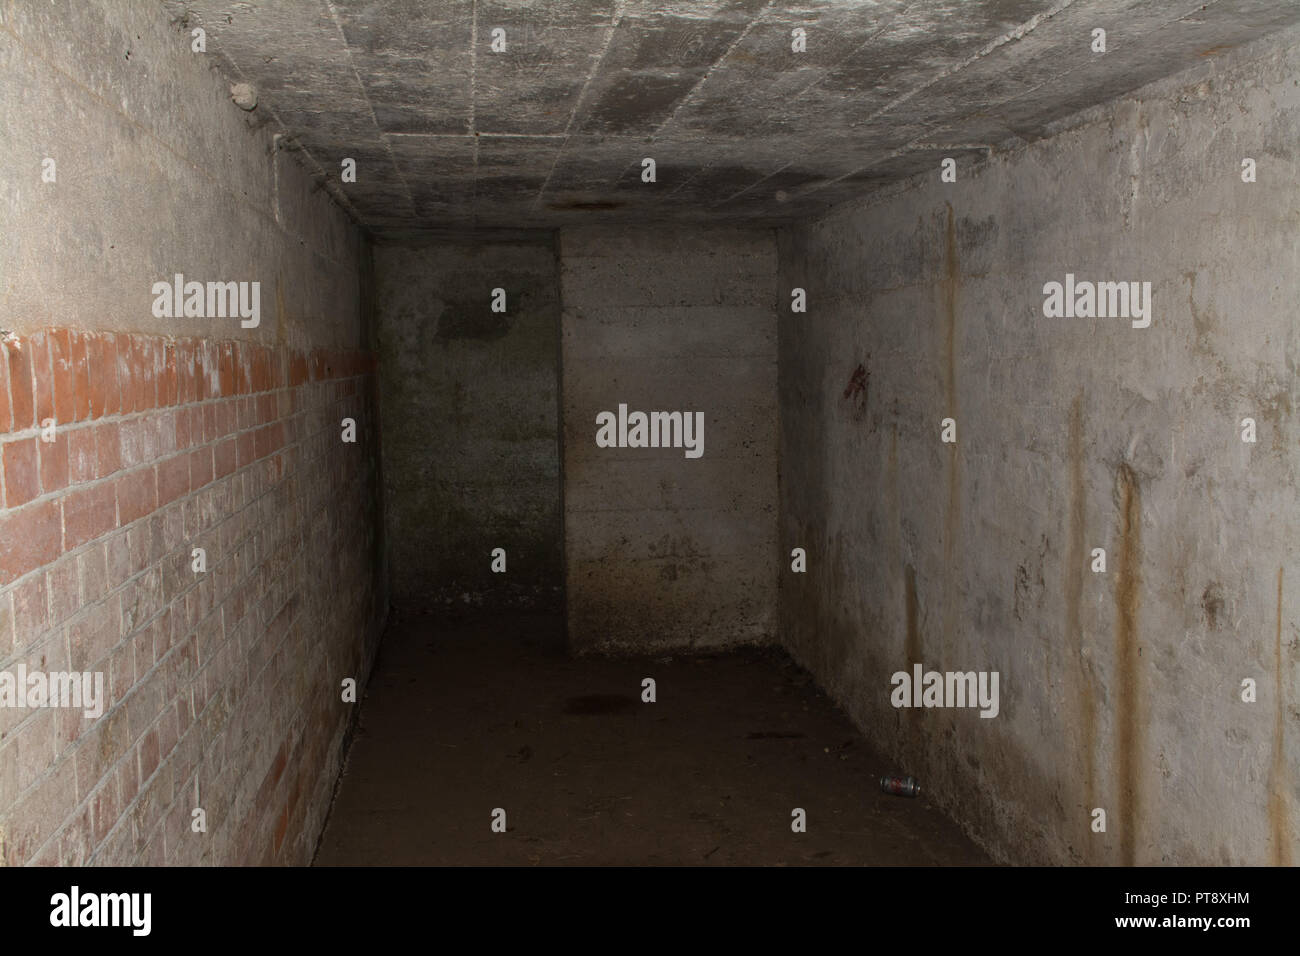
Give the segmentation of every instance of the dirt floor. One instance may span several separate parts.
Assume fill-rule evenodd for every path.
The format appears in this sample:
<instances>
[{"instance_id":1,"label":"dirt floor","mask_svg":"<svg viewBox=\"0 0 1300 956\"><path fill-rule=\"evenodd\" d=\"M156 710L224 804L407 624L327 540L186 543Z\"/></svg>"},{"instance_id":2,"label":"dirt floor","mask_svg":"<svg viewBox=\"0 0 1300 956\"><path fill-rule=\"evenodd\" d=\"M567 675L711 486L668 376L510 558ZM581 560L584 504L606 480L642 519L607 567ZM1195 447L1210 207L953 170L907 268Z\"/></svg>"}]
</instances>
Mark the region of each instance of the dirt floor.
<instances>
[{"instance_id":1,"label":"dirt floor","mask_svg":"<svg viewBox=\"0 0 1300 956\"><path fill-rule=\"evenodd\" d=\"M418 617L390 625L359 715L359 722L315 865L612 865L972 865L991 861L925 800L885 796L878 787L881 774L896 771L869 748L853 726L781 650L753 649L718 655L619 659L566 657L562 621L553 615L498 614ZM657 703L642 703L642 679L656 680ZM806 810L807 833L793 833L792 809ZM506 833L491 832L493 809L506 810Z\"/></svg>"}]
</instances>

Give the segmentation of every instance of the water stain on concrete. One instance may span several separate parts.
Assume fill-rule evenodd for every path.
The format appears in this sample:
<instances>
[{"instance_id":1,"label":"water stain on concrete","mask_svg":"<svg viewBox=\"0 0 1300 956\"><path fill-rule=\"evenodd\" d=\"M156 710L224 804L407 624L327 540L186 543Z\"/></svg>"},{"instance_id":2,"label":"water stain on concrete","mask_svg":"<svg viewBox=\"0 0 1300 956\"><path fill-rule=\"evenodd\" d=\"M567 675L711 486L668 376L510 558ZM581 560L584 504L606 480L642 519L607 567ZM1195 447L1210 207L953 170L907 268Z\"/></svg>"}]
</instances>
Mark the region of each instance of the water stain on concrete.
<instances>
[{"instance_id":1,"label":"water stain on concrete","mask_svg":"<svg viewBox=\"0 0 1300 956\"><path fill-rule=\"evenodd\" d=\"M1202 593L1201 604L1208 629L1214 630L1221 627L1221 619L1225 603L1221 586L1216 582L1209 582Z\"/></svg>"},{"instance_id":2,"label":"water stain on concrete","mask_svg":"<svg viewBox=\"0 0 1300 956\"><path fill-rule=\"evenodd\" d=\"M285 303L282 277L277 276L275 291L276 303L276 340L278 344L285 344L287 340L287 311Z\"/></svg>"},{"instance_id":3,"label":"water stain on concrete","mask_svg":"<svg viewBox=\"0 0 1300 956\"><path fill-rule=\"evenodd\" d=\"M434 340L443 343L458 339L490 341L504 337L512 330L508 313L492 312L488 301L448 301L436 319ZM507 304L517 303L520 295L518 291L507 291ZM523 312L523 306L520 302L515 306Z\"/></svg>"},{"instance_id":4,"label":"water stain on concrete","mask_svg":"<svg viewBox=\"0 0 1300 956\"><path fill-rule=\"evenodd\" d=\"M924 663L919 626L919 606L916 585L915 569L911 564L907 564L904 569L906 630L905 635L905 656L907 664Z\"/></svg>"},{"instance_id":5,"label":"water stain on concrete","mask_svg":"<svg viewBox=\"0 0 1300 956\"><path fill-rule=\"evenodd\" d=\"M945 607L943 633L938 664L947 661L949 648L953 646L959 610L958 604L960 592L958 581L960 566L958 536L961 522L960 479L960 459L957 443L949 444L949 482L944 541L945 559ZM948 416L958 422L958 442L962 436L957 397L956 354L957 297L960 278L955 217L951 203L945 203L947 213L945 231L945 277L942 284L942 301L944 328L945 386Z\"/></svg>"},{"instance_id":6,"label":"water stain on concrete","mask_svg":"<svg viewBox=\"0 0 1300 956\"><path fill-rule=\"evenodd\" d=\"M952 205L945 203L947 211L945 230L945 274L942 284L942 291L945 344L945 385L950 415L956 418L956 359L955 352L957 292L960 278L955 219Z\"/></svg>"},{"instance_id":7,"label":"water stain on concrete","mask_svg":"<svg viewBox=\"0 0 1300 956\"><path fill-rule=\"evenodd\" d=\"M1095 692L1091 665L1084 642L1081 612L1084 577L1087 572L1085 556L1086 540L1086 490L1083 467L1083 396L1080 392L1073 401L1068 422L1070 502L1069 514L1068 551L1064 565L1065 633L1074 665L1074 702L1083 768L1083 789L1084 803L1074 829L1085 860L1092 860L1089 811L1095 806L1096 715Z\"/></svg>"},{"instance_id":8,"label":"water stain on concrete","mask_svg":"<svg viewBox=\"0 0 1300 956\"><path fill-rule=\"evenodd\" d=\"M1282 630L1283 606L1283 568L1279 567L1277 578L1277 609L1275 645L1275 716L1268 810L1270 829L1271 863L1276 866L1291 866L1291 853L1288 796L1288 770L1285 754L1285 686L1283 676Z\"/></svg>"},{"instance_id":9,"label":"water stain on concrete","mask_svg":"<svg viewBox=\"0 0 1300 956\"><path fill-rule=\"evenodd\" d=\"M1117 563L1115 652L1116 680L1116 737L1115 748L1119 789L1120 851L1122 865L1135 866L1137 853L1137 833L1142 811L1141 760L1142 741L1139 690L1140 649L1138 641L1138 618L1140 605L1141 521L1140 486L1138 476L1127 463L1122 463L1117 470L1117 493L1119 501L1119 551Z\"/></svg>"}]
</instances>

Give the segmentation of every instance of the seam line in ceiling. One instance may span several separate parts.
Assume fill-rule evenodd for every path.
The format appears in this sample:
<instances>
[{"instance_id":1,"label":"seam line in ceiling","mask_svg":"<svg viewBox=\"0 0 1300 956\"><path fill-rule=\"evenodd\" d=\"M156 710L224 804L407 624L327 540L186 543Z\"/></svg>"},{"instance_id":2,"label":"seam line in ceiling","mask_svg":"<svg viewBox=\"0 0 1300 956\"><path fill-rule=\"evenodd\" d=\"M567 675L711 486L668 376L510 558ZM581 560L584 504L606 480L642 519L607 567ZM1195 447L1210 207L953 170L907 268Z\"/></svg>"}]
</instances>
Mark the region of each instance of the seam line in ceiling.
<instances>
[{"instance_id":1,"label":"seam line in ceiling","mask_svg":"<svg viewBox=\"0 0 1300 956\"><path fill-rule=\"evenodd\" d=\"M600 53L593 64L575 102L563 134L564 140L557 152L551 168L538 191L531 208L535 210L539 207L548 188L555 171L564 155L574 131L574 125L578 112L586 97L591 84L604 62L623 16L625 5L624 0L615 0L614 11L608 27L608 32Z\"/></svg>"},{"instance_id":2,"label":"seam line in ceiling","mask_svg":"<svg viewBox=\"0 0 1300 956\"><path fill-rule=\"evenodd\" d=\"M412 193L408 183L391 149L391 145L384 132L379 126L368 91L356 67L351 46L348 42L333 3L329 0L321 0L327 12L346 53L348 66L356 81L371 121L374 127L377 140L382 143L398 179L401 183L412 217L417 214Z\"/></svg>"}]
</instances>

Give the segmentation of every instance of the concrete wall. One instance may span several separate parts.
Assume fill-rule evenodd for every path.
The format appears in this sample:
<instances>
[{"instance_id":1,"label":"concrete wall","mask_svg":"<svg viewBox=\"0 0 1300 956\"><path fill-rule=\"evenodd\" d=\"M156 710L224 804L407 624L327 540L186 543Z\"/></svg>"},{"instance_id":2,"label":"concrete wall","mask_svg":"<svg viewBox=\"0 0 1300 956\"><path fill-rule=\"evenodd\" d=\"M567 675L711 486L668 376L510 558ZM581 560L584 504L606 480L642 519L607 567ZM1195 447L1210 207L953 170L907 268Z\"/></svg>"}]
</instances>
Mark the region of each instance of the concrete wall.
<instances>
[{"instance_id":1,"label":"concrete wall","mask_svg":"<svg viewBox=\"0 0 1300 956\"><path fill-rule=\"evenodd\" d=\"M83 4L6 4L0 35L0 144L7 170L0 187L0 327L22 332L76 318L78 328L240 338L299 346L357 347L357 229L301 167L297 155L278 148L275 129L262 109L247 113L231 104L229 89L206 54L190 53L190 39L148 0L100 0ZM154 318L151 284L179 272L194 280L260 280L262 322L254 331L225 320ZM42 161L54 159L56 182L42 182Z\"/></svg>"},{"instance_id":2,"label":"concrete wall","mask_svg":"<svg viewBox=\"0 0 1300 956\"><path fill-rule=\"evenodd\" d=\"M777 458L776 436L775 247L771 231L646 229L565 229L561 234L566 581L571 646L578 651L600 648L710 647L773 638L775 629ZM682 448L596 447L596 414L617 411L621 402L631 411L703 412L703 456L689 460Z\"/></svg>"},{"instance_id":3,"label":"concrete wall","mask_svg":"<svg viewBox=\"0 0 1300 956\"><path fill-rule=\"evenodd\" d=\"M559 303L554 250L549 243L496 243L484 245L379 245L374 252L384 428L384 468L390 568L395 603L408 604L463 600L558 608L562 582L558 413ZM506 572L493 573L491 554L496 547L506 550ZM506 312L492 312L493 289L506 290Z\"/></svg>"},{"instance_id":4,"label":"concrete wall","mask_svg":"<svg viewBox=\"0 0 1300 956\"><path fill-rule=\"evenodd\" d=\"M279 151L263 116L233 106L225 83L155 3L4 4L0 18L0 325L10 331L0 355L0 672L88 670L104 675L105 711L95 719L69 708L0 708L0 863L306 863L322 825L352 708L339 699L344 677L364 685L385 605L378 568L378 454L372 357L363 352L358 296L359 233L291 157ZM260 325L245 329L237 318L155 317L152 284L179 272L191 280L261 282ZM358 442L339 441L343 417L356 420ZM206 834L190 829L195 807L206 811ZM206 571L192 569L194 547L206 551ZM54 159L55 181L42 181L43 159Z\"/></svg>"},{"instance_id":5,"label":"concrete wall","mask_svg":"<svg viewBox=\"0 0 1300 956\"><path fill-rule=\"evenodd\" d=\"M1033 862L1258 864L1296 859L1300 715L1297 711L1298 505L1297 395L1300 195L1300 59L1294 32L1281 43L1236 53L1081 116L1058 135L941 184L939 172L873 201L843 207L781 237L782 288L808 287L809 314L781 316L782 549L808 548L807 574L782 573L781 625L784 641L906 773L1000 857ZM1000 714L985 720L972 710L893 708L891 674L918 662L933 670L1000 671ZM1148 329L1121 318L1045 318L1043 285L1070 272L1080 279L1151 281L1155 314ZM940 420L957 420L957 443L940 442ZM1258 161L1258 183L1241 181L1242 157ZM1242 443L1244 417L1258 422L1258 443ZM1095 807L1107 810L1106 833L1089 830ZM1092 548L1106 549L1106 572L1092 573ZM1258 682L1258 702L1242 701L1244 678Z\"/></svg>"}]
</instances>

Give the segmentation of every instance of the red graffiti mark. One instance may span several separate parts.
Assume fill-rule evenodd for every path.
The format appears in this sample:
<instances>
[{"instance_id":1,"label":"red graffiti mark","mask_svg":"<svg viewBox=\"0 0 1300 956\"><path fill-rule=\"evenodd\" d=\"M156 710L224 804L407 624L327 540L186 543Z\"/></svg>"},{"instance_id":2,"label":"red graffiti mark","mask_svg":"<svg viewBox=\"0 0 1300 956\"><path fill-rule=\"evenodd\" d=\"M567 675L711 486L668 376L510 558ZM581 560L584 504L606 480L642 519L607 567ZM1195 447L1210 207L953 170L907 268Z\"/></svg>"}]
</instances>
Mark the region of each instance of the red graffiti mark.
<instances>
[{"instance_id":1,"label":"red graffiti mark","mask_svg":"<svg viewBox=\"0 0 1300 956\"><path fill-rule=\"evenodd\" d=\"M863 365L859 364L853 373L844 391L843 396L846 399L855 398L859 396L865 395L868 387L868 375L867 371Z\"/></svg>"}]
</instances>

